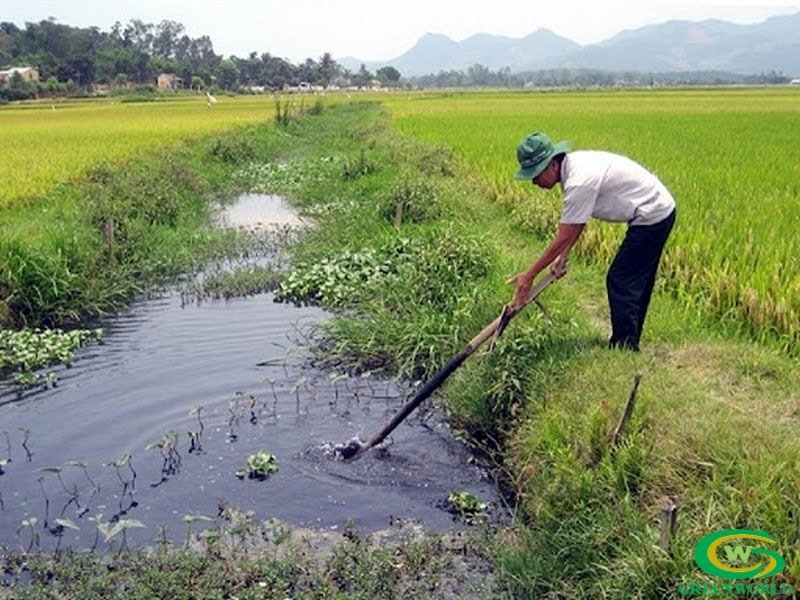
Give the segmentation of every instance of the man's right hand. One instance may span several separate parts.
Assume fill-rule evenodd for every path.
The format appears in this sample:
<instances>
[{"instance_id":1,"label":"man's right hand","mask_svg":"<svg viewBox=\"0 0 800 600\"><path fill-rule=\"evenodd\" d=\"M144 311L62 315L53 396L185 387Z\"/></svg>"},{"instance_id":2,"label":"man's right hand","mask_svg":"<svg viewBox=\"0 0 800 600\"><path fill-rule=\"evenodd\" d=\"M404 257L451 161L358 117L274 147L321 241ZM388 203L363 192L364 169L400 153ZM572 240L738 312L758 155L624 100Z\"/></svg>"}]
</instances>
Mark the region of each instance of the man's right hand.
<instances>
[{"instance_id":1,"label":"man's right hand","mask_svg":"<svg viewBox=\"0 0 800 600\"><path fill-rule=\"evenodd\" d=\"M551 271L555 277L559 279L566 275L568 268L568 261L566 256L559 256L551 265Z\"/></svg>"},{"instance_id":2,"label":"man's right hand","mask_svg":"<svg viewBox=\"0 0 800 600\"><path fill-rule=\"evenodd\" d=\"M530 294L534 277L526 270L507 280L507 284L515 284L516 288L512 301L515 308L520 309L524 307Z\"/></svg>"}]
</instances>

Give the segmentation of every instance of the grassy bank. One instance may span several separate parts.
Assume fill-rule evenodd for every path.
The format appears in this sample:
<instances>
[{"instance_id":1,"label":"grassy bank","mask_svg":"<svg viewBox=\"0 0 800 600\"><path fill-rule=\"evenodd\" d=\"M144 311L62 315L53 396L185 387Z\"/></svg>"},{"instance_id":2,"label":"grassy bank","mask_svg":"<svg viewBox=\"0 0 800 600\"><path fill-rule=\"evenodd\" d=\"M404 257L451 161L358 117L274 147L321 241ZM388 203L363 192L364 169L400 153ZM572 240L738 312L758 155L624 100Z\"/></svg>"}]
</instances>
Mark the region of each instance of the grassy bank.
<instances>
[{"instance_id":1,"label":"grassy bank","mask_svg":"<svg viewBox=\"0 0 800 600\"><path fill-rule=\"evenodd\" d=\"M33 582L18 594L88 589L89 577L111 578L130 597L151 597L154 590L206 589L240 597L398 597L418 592L433 597L591 598L682 598L681 585L718 583L694 563L693 549L704 535L726 529L764 530L774 537L787 566L769 582L797 584L800 573L800 516L794 507L800 491L800 444L796 435L800 411L800 378L794 359L736 336L663 289L655 295L641 355L607 351L603 346L607 324L602 267L586 260L543 296L547 314L532 306L512 322L490 356L472 358L449 380L437 402L459 429L492 458L516 504L514 525L481 542L491 550L501 580L489 590L463 585L456 594L447 582L458 570L444 546L390 546L389 554L346 545L338 551L339 560L272 562L248 553L231 566L214 554L141 558L109 564L92 557L62 557L65 567L14 555L5 560L18 575L22 560L33 566ZM340 369L397 374L425 380L500 312L512 291L503 282L528 262L543 245L517 206L499 202L465 156L440 142L424 143L396 132L378 105L347 105L278 129L269 127L247 134L256 154L216 172L244 189L287 194L317 225L292 252L294 269L283 278L279 294L289 301L321 303L339 312L325 330L319 355ZM631 419L613 443L612 435L637 374L641 375ZM668 497L677 507L677 528L661 542L660 510ZM239 147L240 133L227 146ZM482 554L472 545L466 556ZM408 585L434 584L423 590Z\"/></svg>"}]
</instances>

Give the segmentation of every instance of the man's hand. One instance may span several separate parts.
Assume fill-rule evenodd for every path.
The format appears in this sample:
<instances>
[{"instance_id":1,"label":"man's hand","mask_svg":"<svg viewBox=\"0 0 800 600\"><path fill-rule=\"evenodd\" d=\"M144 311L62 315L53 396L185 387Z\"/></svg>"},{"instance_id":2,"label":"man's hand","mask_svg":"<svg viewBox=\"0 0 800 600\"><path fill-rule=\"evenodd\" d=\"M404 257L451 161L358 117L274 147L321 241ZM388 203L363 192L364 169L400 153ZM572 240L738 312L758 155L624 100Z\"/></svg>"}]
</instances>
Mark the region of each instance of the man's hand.
<instances>
[{"instance_id":1,"label":"man's hand","mask_svg":"<svg viewBox=\"0 0 800 600\"><path fill-rule=\"evenodd\" d=\"M526 270L513 277L509 278L506 283L516 285L516 289L512 301L515 308L520 309L524 306L530 294L534 277Z\"/></svg>"},{"instance_id":2,"label":"man's hand","mask_svg":"<svg viewBox=\"0 0 800 600\"><path fill-rule=\"evenodd\" d=\"M550 266L552 272L555 277L559 279L566 275L568 267L568 262L567 257L562 255L557 258Z\"/></svg>"}]
</instances>

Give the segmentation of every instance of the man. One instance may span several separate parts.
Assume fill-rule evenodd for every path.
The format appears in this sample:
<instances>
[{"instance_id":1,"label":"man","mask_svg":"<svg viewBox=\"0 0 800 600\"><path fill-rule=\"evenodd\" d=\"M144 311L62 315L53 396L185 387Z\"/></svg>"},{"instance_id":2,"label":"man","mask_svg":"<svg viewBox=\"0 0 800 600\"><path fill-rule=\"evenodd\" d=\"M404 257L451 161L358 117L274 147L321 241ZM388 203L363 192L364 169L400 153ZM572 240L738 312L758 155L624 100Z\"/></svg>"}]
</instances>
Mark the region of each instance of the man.
<instances>
[{"instance_id":1,"label":"man","mask_svg":"<svg viewBox=\"0 0 800 600\"><path fill-rule=\"evenodd\" d=\"M662 252L675 220L675 201L661 181L646 169L627 157L603 151L572 151L569 142L553 143L547 135L537 132L527 136L518 144L517 157L520 167L515 179L531 180L538 187L550 189L560 182L563 193L563 207L556 237L531 266L508 281L516 284L514 304L521 307L529 295L532 283L539 273L548 266L559 277L565 274L567 256L592 217L607 221L628 223L627 233L608 271L606 281L612 328L609 346L637 351Z\"/></svg>"}]
</instances>

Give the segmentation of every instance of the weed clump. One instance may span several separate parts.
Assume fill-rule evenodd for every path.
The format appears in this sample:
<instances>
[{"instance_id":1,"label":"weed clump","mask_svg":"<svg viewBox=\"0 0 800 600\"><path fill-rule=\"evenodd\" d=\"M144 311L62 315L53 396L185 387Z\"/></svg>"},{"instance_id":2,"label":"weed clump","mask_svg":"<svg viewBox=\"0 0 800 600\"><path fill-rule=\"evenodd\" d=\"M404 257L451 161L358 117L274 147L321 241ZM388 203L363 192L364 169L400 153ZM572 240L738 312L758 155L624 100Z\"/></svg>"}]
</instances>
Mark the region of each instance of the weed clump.
<instances>
[{"instance_id":1,"label":"weed clump","mask_svg":"<svg viewBox=\"0 0 800 600\"><path fill-rule=\"evenodd\" d=\"M402 223L420 223L437 221L443 217L445 213L442 196L444 192L440 187L425 179L409 178L404 177L387 192L378 199L378 211L382 219L398 226Z\"/></svg>"},{"instance_id":2,"label":"weed clump","mask_svg":"<svg viewBox=\"0 0 800 600\"><path fill-rule=\"evenodd\" d=\"M234 165L249 162L255 160L257 152L250 141L246 139L234 138L226 138L224 139L218 139L214 141L209 151L210 156L225 163Z\"/></svg>"}]
</instances>

